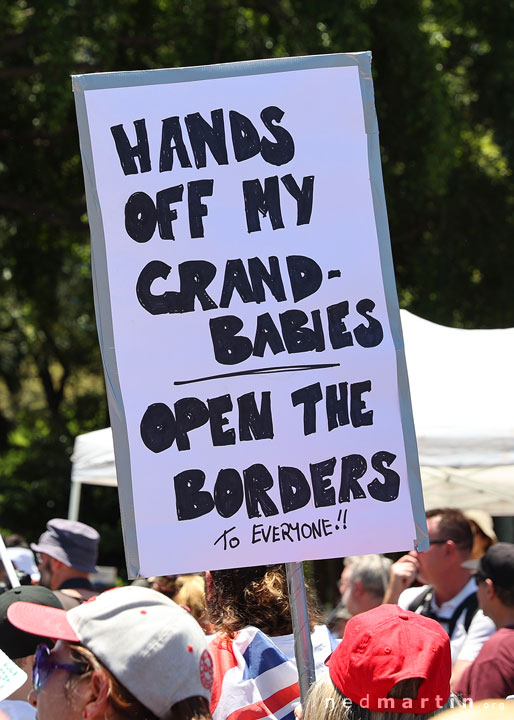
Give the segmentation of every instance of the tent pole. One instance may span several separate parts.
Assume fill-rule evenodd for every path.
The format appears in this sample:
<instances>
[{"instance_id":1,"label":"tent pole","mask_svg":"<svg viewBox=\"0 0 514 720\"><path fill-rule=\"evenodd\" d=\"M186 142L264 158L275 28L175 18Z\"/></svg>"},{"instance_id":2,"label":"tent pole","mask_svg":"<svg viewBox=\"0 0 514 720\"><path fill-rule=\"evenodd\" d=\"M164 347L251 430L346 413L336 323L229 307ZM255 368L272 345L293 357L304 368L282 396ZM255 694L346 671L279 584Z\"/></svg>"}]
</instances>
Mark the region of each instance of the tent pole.
<instances>
[{"instance_id":1,"label":"tent pole","mask_svg":"<svg viewBox=\"0 0 514 720\"><path fill-rule=\"evenodd\" d=\"M19 587L20 583L14 567L10 558L7 551L2 535L0 533L0 558L3 565L12 588Z\"/></svg>"},{"instance_id":2,"label":"tent pole","mask_svg":"<svg viewBox=\"0 0 514 720\"><path fill-rule=\"evenodd\" d=\"M78 520L80 504L81 493L82 483L78 482L72 482L71 485L68 512L68 519L73 520Z\"/></svg>"}]
</instances>

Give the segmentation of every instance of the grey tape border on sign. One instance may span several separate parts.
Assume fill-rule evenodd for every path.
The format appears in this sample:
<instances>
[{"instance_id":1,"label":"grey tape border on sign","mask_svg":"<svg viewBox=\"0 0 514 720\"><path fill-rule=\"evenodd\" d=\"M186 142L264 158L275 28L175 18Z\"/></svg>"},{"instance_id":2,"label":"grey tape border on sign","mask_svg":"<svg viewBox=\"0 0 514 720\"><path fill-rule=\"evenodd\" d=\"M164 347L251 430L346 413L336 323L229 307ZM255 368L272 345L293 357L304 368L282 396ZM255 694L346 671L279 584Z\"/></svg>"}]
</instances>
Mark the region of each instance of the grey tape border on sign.
<instances>
[{"instance_id":1,"label":"grey tape border on sign","mask_svg":"<svg viewBox=\"0 0 514 720\"><path fill-rule=\"evenodd\" d=\"M340 53L312 56L277 58L203 66L137 71L96 73L72 76L72 83L74 92L83 92L89 90L109 89L184 82L190 82L220 78L247 76L299 70L351 66L360 65L360 59L364 56L369 56L369 53L342 54Z\"/></svg>"},{"instance_id":2,"label":"grey tape border on sign","mask_svg":"<svg viewBox=\"0 0 514 720\"><path fill-rule=\"evenodd\" d=\"M358 66L368 144L368 153L373 202L388 314L396 352L400 409L404 436L410 494L417 536L414 542L420 550L428 548L427 533L416 440L410 400L410 395L390 242L381 166L377 119L374 104L370 52L279 58L194 67L122 72L96 73L72 76L72 85L75 97L91 237L94 295L100 346L102 354L114 443L125 550L129 578L138 577L140 568L132 488L128 437L116 361L103 227L94 174L93 160L84 91L110 89L238 77L298 70Z\"/></svg>"},{"instance_id":3,"label":"grey tape border on sign","mask_svg":"<svg viewBox=\"0 0 514 720\"><path fill-rule=\"evenodd\" d=\"M108 403L115 450L115 458L125 554L129 577L138 577L140 568L134 509L128 437L117 367L108 279L105 242L100 204L97 192L85 98L84 93L75 93L75 100L86 193L88 218L91 232L91 258L94 300L98 335L104 370Z\"/></svg>"},{"instance_id":4,"label":"grey tape border on sign","mask_svg":"<svg viewBox=\"0 0 514 720\"><path fill-rule=\"evenodd\" d=\"M398 392L407 466L407 472L412 510L416 531L416 538L413 538L413 546L420 551L428 549L429 545L421 480L418 452L412 411L403 337L396 286L382 173L377 119L374 102L373 85L371 70L371 53L362 53L357 58L364 111L365 126L367 134L369 170L374 211L387 309L396 355Z\"/></svg>"}]
</instances>

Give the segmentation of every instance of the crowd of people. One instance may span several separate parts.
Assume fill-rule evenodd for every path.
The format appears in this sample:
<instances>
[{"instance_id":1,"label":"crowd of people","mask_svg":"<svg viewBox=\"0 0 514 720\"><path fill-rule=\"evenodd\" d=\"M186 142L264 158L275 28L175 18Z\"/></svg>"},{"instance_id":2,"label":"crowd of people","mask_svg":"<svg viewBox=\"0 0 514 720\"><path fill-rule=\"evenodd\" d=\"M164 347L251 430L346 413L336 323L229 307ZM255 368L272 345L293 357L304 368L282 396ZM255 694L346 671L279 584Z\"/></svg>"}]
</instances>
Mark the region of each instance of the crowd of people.
<instances>
[{"instance_id":1,"label":"crowd of people","mask_svg":"<svg viewBox=\"0 0 514 720\"><path fill-rule=\"evenodd\" d=\"M339 587L341 602L328 616L319 609L313 589L305 583L316 680L301 702L286 572L283 565L260 566L137 580L130 585L102 591L90 581L96 567L100 537L93 528L78 522L53 518L39 540L29 546L18 536L6 539L7 553L23 583L0 594L0 650L27 676L24 682L0 702L0 720L116 720L129 717L138 720L256 720L260 718L324 720L421 720L459 705L493 698L514 704L514 649L514 544L497 541L490 517L476 512L467 516L455 509L438 509L426 513L430 549L413 551L395 561L379 555L346 557Z\"/></svg>"}]
</instances>

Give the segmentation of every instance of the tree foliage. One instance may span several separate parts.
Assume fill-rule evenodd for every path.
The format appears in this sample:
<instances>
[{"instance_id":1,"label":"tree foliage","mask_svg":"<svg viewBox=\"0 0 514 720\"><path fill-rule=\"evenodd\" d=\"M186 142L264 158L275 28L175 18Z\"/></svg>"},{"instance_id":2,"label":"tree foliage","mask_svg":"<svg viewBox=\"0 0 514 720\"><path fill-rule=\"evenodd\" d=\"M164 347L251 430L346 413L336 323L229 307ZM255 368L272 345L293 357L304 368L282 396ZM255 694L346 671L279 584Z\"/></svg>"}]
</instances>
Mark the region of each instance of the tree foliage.
<instances>
[{"instance_id":1,"label":"tree foliage","mask_svg":"<svg viewBox=\"0 0 514 720\"><path fill-rule=\"evenodd\" d=\"M451 0L319 0L118 0L1 0L0 100L3 120L0 135L0 248L3 261L0 278L0 451L0 526L35 537L50 516L66 514L69 486L69 459L75 434L108 425L108 420L92 301L89 242L82 173L70 75L79 73L196 65L281 56L372 50L376 101L381 137L383 168L400 304L434 321L466 327L514 326L510 274L514 269L513 231L514 227L513 158L514 87L513 1ZM103 561L121 564L117 500L112 490L88 490L81 515L109 536Z\"/></svg>"}]
</instances>

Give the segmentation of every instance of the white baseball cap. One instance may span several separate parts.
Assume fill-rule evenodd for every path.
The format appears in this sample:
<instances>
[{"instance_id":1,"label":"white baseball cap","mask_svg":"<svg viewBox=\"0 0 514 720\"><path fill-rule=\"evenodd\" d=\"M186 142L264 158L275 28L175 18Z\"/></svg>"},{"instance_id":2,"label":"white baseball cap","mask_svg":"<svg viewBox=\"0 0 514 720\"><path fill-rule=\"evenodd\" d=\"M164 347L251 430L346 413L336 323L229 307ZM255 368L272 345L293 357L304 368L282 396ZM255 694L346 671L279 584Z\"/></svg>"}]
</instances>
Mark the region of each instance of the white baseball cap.
<instances>
[{"instance_id":1,"label":"white baseball cap","mask_svg":"<svg viewBox=\"0 0 514 720\"><path fill-rule=\"evenodd\" d=\"M188 612L164 595L151 589L134 586L128 586L107 591L68 611L22 602L13 603L8 610L8 620L23 631L71 642L77 642L88 648L128 691L159 718L164 718L174 704L190 697L201 696L209 700L213 676L213 668L204 633L196 621Z\"/></svg>"},{"instance_id":2,"label":"white baseball cap","mask_svg":"<svg viewBox=\"0 0 514 720\"><path fill-rule=\"evenodd\" d=\"M40 576L35 560L33 552L27 548L16 546L6 548L8 556L16 569L30 576L31 580L35 582L39 582Z\"/></svg>"}]
</instances>

